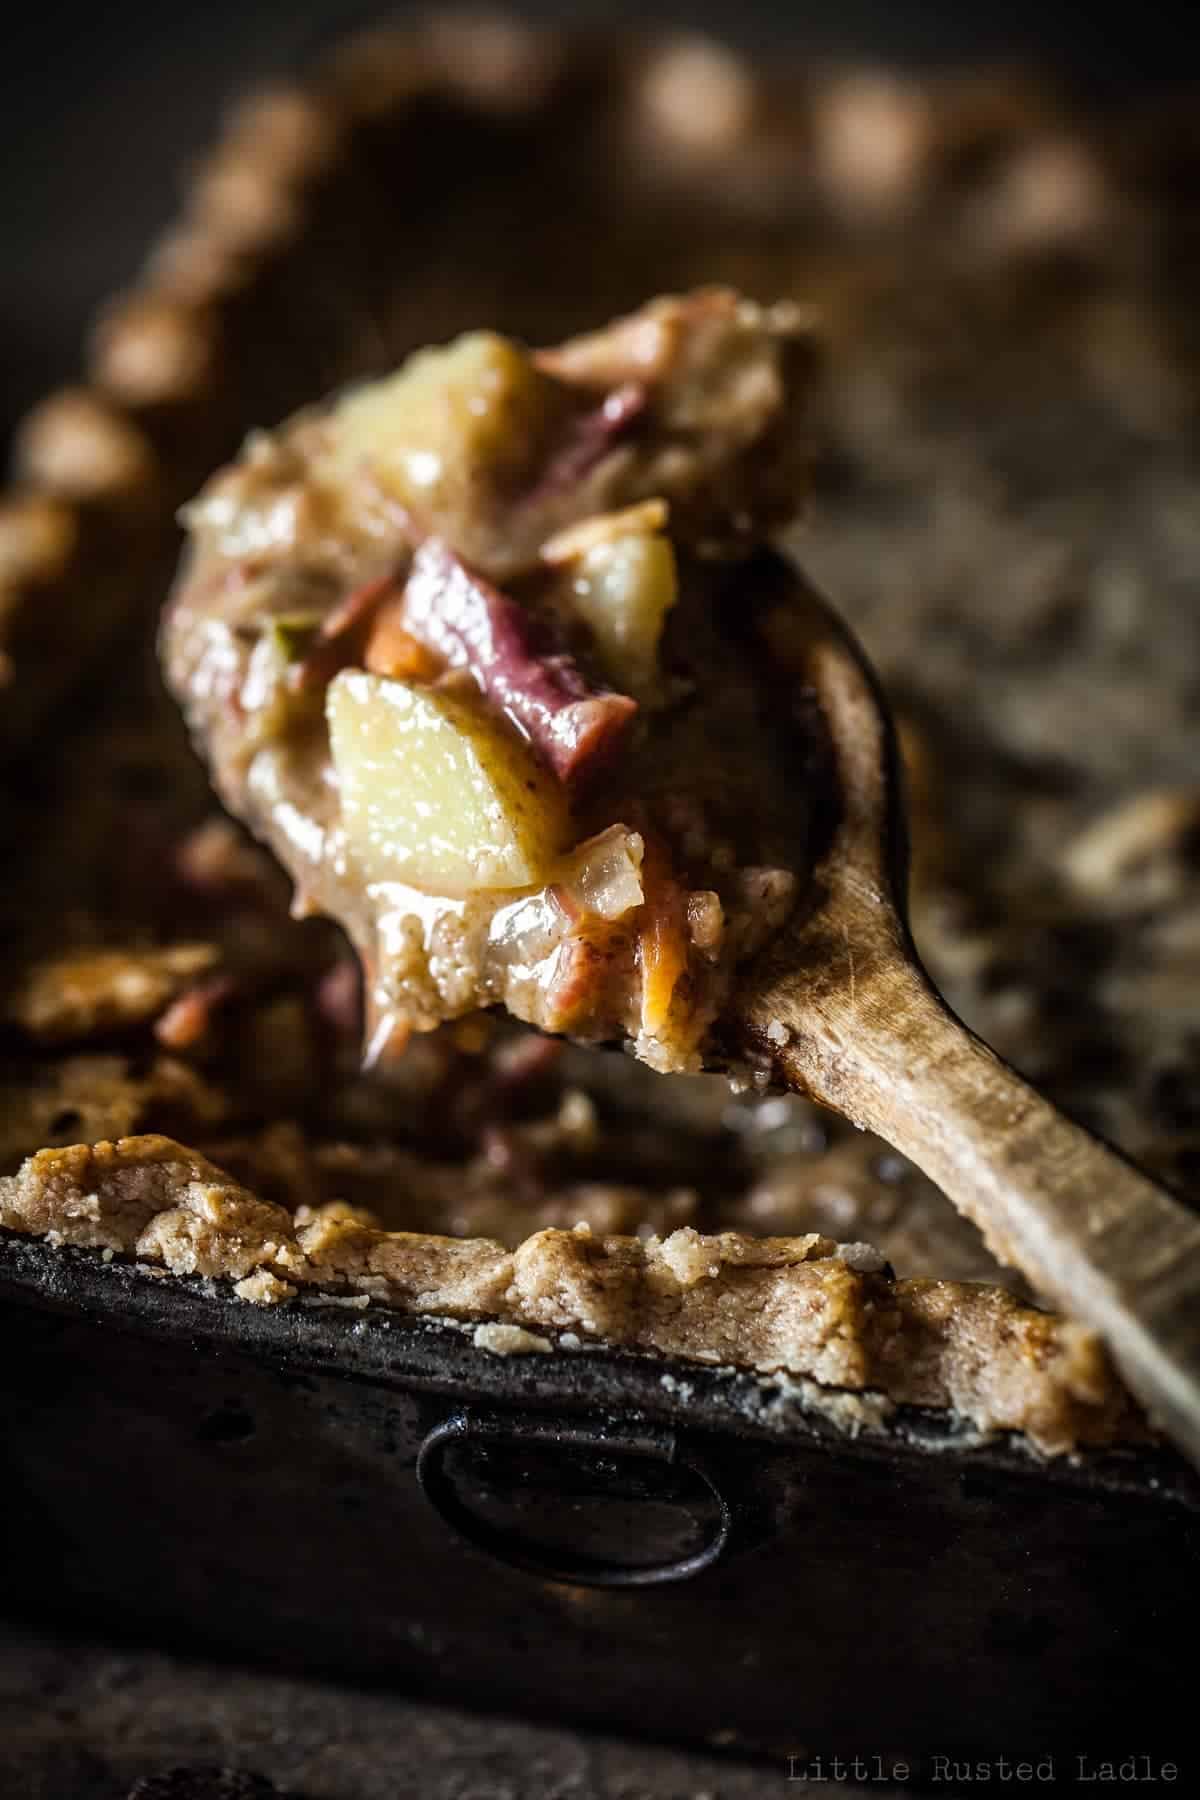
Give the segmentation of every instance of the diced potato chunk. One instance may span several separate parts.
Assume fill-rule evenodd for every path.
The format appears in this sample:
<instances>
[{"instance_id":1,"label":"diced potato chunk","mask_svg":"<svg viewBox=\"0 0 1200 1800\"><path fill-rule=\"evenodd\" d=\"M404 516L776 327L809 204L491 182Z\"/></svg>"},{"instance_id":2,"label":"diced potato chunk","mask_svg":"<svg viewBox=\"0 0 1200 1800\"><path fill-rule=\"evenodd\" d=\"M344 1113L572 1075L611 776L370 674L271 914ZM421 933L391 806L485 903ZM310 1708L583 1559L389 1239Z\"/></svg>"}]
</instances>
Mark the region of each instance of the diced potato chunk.
<instances>
[{"instance_id":1,"label":"diced potato chunk","mask_svg":"<svg viewBox=\"0 0 1200 1800\"><path fill-rule=\"evenodd\" d=\"M668 539L656 533L633 533L591 547L574 564L571 604L592 632L605 673L618 689L641 699L654 692L658 675L658 648L666 617L678 594L675 555Z\"/></svg>"},{"instance_id":2,"label":"diced potato chunk","mask_svg":"<svg viewBox=\"0 0 1200 1800\"><path fill-rule=\"evenodd\" d=\"M343 822L351 850L368 882L399 881L435 894L458 896L481 890L531 887L545 883L570 834L569 810L561 786L510 726L490 713L483 702L355 670L345 670L331 682L326 701L333 761L339 781Z\"/></svg>"},{"instance_id":3,"label":"diced potato chunk","mask_svg":"<svg viewBox=\"0 0 1200 1800\"><path fill-rule=\"evenodd\" d=\"M476 332L462 336L446 346L422 351L409 358L396 374L349 392L336 408L333 459L336 471L345 479L366 462L378 480L422 518L445 504L456 504L470 486L504 480L529 466L551 420L563 410L562 390L515 345L491 332Z\"/></svg>"}]
</instances>

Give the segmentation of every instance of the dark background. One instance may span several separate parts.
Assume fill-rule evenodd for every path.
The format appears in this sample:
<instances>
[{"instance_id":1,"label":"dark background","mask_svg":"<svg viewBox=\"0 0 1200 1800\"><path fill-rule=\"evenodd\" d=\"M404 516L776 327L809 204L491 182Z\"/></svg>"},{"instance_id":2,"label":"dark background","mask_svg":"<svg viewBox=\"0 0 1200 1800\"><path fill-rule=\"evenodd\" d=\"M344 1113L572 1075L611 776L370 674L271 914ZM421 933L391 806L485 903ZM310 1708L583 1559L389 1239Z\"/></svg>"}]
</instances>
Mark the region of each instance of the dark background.
<instances>
[{"instance_id":1,"label":"dark background","mask_svg":"<svg viewBox=\"0 0 1200 1800\"><path fill-rule=\"evenodd\" d=\"M44 387L74 374L85 324L98 303L130 279L148 243L173 213L190 163L213 135L223 104L256 78L298 65L343 29L432 7L366 4L358 0L185 0L110 0L84 8L77 0L34 0L9 20L0 65L0 217L5 252L0 260L0 437ZM1177 2L1120 7L1083 0L809 0L644 0L606 5L593 0L531 0L516 9L532 17L687 25L754 46L772 42L913 64L1008 59L1047 61L1073 80L1105 88L1161 88L1196 71L1194 8Z\"/></svg>"}]
</instances>

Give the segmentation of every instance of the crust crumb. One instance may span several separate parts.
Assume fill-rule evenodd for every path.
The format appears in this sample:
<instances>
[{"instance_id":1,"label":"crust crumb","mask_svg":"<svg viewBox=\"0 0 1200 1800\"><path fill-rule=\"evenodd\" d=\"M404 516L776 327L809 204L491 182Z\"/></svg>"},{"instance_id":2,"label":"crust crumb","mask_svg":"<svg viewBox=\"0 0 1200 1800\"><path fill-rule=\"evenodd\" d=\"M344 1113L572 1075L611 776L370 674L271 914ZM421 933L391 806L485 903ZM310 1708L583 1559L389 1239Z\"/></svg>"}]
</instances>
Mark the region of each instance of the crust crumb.
<instances>
[{"instance_id":1,"label":"crust crumb","mask_svg":"<svg viewBox=\"0 0 1200 1800\"><path fill-rule=\"evenodd\" d=\"M472 1340L475 1346L502 1355L552 1352L554 1346L548 1338L531 1332L519 1326L496 1323L483 1323L475 1328Z\"/></svg>"},{"instance_id":2,"label":"crust crumb","mask_svg":"<svg viewBox=\"0 0 1200 1800\"><path fill-rule=\"evenodd\" d=\"M74 950L37 961L30 967L6 1005L7 1018L39 1042L52 1044L143 1024L171 1004L196 977L210 971L220 956L215 946L202 943L180 943L163 948L97 949Z\"/></svg>"},{"instance_id":3,"label":"crust crumb","mask_svg":"<svg viewBox=\"0 0 1200 1800\"><path fill-rule=\"evenodd\" d=\"M259 1269L252 1275L236 1283L234 1291L240 1299L262 1306L278 1304L295 1297L298 1290L293 1284L279 1280L266 1269Z\"/></svg>"}]
</instances>

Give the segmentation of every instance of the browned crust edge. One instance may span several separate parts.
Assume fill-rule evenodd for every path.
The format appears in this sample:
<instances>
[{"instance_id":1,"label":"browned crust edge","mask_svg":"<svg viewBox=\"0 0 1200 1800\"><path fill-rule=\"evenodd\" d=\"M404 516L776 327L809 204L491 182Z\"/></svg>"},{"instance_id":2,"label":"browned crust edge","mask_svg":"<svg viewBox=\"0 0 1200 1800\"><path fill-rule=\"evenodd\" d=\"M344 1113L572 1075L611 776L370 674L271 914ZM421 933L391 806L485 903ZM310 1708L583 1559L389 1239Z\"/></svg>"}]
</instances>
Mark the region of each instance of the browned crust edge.
<instances>
[{"instance_id":1,"label":"browned crust edge","mask_svg":"<svg viewBox=\"0 0 1200 1800\"><path fill-rule=\"evenodd\" d=\"M757 1238L733 1232L705 1236L687 1227L664 1238L598 1237L584 1229L539 1231L511 1251L494 1241L380 1230L340 1203L297 1217L255 1196L206 1159L167 1137L150 1135L39 1152L0 1184L0 1226L170 1270L233 1282L240 1297L263 1304L290 1301L301 1289L347 1289L405 1312L574 1334L592 1343L806 1379L826 1389L956 1412L982 1432L1019 1431L1049 1454L1141 1436L1137 1417L1093 1332L1036 1310L996 1287L931 1280L893 1280L875 1253L818 1236Z\"/></svg>"}]
</instances>

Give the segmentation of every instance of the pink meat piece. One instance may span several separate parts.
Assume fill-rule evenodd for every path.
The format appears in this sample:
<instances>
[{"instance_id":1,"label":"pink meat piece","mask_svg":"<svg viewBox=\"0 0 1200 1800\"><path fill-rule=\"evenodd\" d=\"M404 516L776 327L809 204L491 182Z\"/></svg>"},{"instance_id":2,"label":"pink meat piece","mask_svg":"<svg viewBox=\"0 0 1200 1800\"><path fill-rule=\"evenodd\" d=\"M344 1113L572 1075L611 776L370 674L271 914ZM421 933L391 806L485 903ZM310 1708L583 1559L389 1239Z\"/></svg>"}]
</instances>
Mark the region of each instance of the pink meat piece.
<instances>
[{"instance_id":1,"label":"pink meat piece","mask_svg":"<svg viewBox=\"0 0 1200 1800\"><path fill-rule=\"evenodd\" d=\"M576 417L566 439L550 458L535 486L526 498L528 504L535 504L569 490L583 480L646 408L648 391L641 382L627 381L612 389L598 406Z\"/></svg>"},{"instance_id":2,"label":"pink meat piece","mask_svg":"<svg viewBox=\"0 0 1200 1800\"><path fill-rule=\"evenodd\" d=\"M291 688L298 693L324 689L338 672L355 658L367 629L384 599L397 588L395 577L389 573L360 584L338 602L324 619L311 648L292 668L289 677Z\"/></svg>"},{"instance_id":3,"label":"pink meat piece","mask_svg":"<svg viewBox=\"0 0 1200 1800\"><path fill-rule=\"evenodd\" d=\"M154 1028L157 1040L170 1050L183 1051L194 1048L205 1036L213 1024L215 1014L239 993L240 985L233 975L225 973L215 975L183 991L159 1017Z\"/></svg>"},{"instance_id":4,"label":"pink meat piece","mask_svg":"<svg viewBox=\"0 0 1200 1800\"><path fill-rule=\"evenodd\" d=\"M444 541L431 537L417 550L405 592L405 626L451 667L468 671L490 701L507 713L563 783L573 780L613 748L637 708L633 698L592 686L571 656L556 648L548 632L525 609L466 566Z\"/></svg>"},{"instance_id":5,"label":"pink meat piece","mask_svg":"<svg viewBox=\"0 0 1200 1800\"><path fill-rule=\"evenodd\" d=\"M336 1035L350 1039L361 1039L363 1024L362 987L359 966L353 958L343 957L327 969L319 979L316 990L316 1006L319 1017Z\"/></svg>"}]
</instances>

